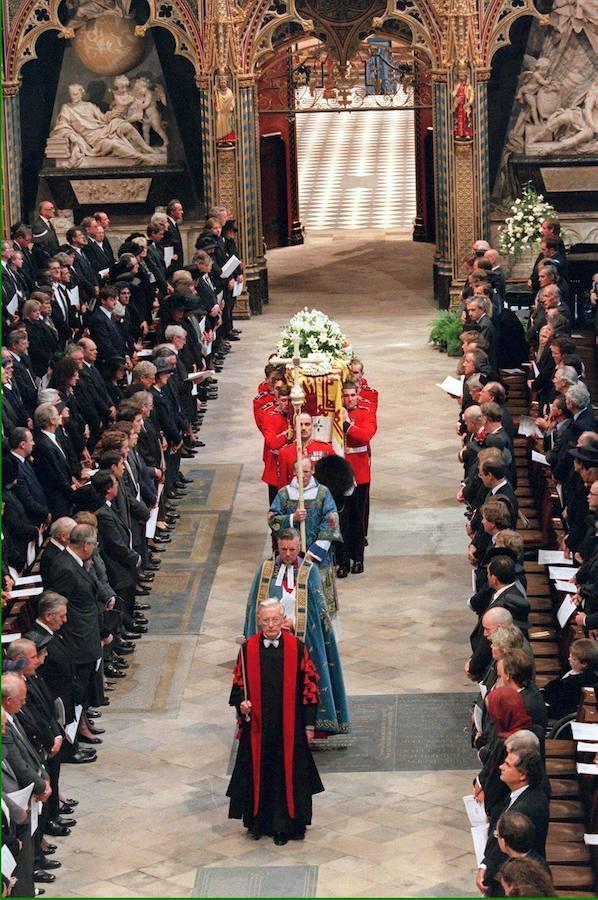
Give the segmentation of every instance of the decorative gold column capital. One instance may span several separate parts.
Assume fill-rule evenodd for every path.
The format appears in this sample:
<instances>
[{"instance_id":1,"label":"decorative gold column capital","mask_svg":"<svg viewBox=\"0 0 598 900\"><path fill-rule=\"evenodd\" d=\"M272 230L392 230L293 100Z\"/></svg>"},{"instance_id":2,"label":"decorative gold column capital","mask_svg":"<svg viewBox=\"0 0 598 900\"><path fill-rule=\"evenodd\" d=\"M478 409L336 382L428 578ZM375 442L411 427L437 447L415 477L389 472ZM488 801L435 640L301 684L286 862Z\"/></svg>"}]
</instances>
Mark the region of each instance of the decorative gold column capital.
<instances>
[{"instance_id":1,"label":"decorative gold column capital","mask_svg":"<svg viewBox=\"0 0 598 900\"><path fill-rule=\"evenodd\" d=\"M2 81L2 95L6 97L15 96L19 93L22 83L20 79L13 81Z\"/></svg>"}]
</instances>

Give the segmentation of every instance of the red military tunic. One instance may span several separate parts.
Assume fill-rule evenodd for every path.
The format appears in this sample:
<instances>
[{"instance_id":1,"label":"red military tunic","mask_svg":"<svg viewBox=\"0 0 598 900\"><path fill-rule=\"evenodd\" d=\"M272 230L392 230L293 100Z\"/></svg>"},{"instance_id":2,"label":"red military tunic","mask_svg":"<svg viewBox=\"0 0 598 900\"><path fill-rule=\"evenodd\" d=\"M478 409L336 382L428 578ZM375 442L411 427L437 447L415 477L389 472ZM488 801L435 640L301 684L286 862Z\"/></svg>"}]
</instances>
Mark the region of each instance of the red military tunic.
<instances>
[{"instance_id":1,"label":"red military tunic","mask_svg":"<svg viewBox=\"0 0 598 900\"><path fill-rule=\"evenodd\" d=\"M361 406L354 410L348 411L349 428L345 432L345 450L346 458L353 470L356 484L369 484L371 480L371 459L370 442L377 430L377 424L375 414L371 411Z\"/></svg>"},{"instance_id":2,"label":"red military tunic","mask_svg":"<svg viewBox=\"0 0 598 900\"><path fill-rule=\"evenodd\" d=\"M262 430L264 437L264 468L262 480L267 484L278 488L280 476L279 469L279 452L288 442L291 432L289 421L278 409L267 409L262 419Z\"/></svg>"}]
</instances>

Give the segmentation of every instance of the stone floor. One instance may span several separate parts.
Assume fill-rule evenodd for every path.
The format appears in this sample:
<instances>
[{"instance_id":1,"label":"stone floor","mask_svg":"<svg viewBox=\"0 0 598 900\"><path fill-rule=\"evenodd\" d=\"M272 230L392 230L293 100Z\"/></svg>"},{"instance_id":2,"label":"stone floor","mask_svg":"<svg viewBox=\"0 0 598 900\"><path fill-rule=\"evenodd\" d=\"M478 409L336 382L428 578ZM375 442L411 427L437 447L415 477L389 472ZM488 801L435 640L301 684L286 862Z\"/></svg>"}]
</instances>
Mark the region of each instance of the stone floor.
<instances>
[{"instance_id":1,"label":"stone floor","mask_svg":"<svg viewBox=\"0 0 598 900\"><path fill-rule=\"evenodd\" d=\"M468 685L461 671L472 621L464 605L468 577L462 516L454 501L459 472L455 451L455 405L434 385L455 367L425 343L434 307L431 291L432 248L376 233L345 233L309 239L307 245L269 253L270 301L262 316L242 324L243 334L220 377L220 399L209 412L201 435L208 447L186 466L196 479L180 510L185 513L153 592L150 635L141 642L132 667L101 720L107 731L96 765L63 767L64 792L81 800L73 836L59 841L63 868L46 896L79 897L304 896L332 897L473 896L474 859L461 799L470 782L467 753L439 754L438 719L445 721L447 740L465 740ZM251 402L267 356L289 315L305 305L321 308L338 321L366 363L367 377L380 393L379 431L374 440L371 535L365 574L340 582L342 658L349 695L354 695L361 718L387 708L397 714L378 740L369 725L366 771L362 760L348 770L328 759L321 764L326 792L315 798L314 823L305 842L277 848L268 840L250 844L238 822L227 820L226 785L234 728L228 701L231 667L251 576L266 547L266 488L260 481L261 444L252 419ZM438 760L455 758L454 769L434 770ZM413 715L415 694L433 695Z\"/></svg>"}]
</instances>

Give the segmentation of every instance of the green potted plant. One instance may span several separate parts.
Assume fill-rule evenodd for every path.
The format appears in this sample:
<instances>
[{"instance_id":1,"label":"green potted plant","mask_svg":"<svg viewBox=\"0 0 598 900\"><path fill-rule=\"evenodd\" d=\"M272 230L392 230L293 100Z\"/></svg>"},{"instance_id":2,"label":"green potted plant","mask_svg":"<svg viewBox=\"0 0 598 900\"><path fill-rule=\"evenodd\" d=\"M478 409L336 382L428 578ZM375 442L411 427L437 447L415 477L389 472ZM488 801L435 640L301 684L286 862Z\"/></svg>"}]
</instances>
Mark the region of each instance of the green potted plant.
<instances>
[{"instance_id":1,"label":"green potted plant","mask_svg":"<svg viewBox=\"0 0 598 900\"><path fill-rule=\"evenodd\" d=\"M459 338L463 327L461 321L460 312L452 310L440 310L431 322L431 329L429 337L429 342L437 349L441 352L445 352L450 356L459 356L461 352L461 346Z\"/></svg>"}]
</instances>

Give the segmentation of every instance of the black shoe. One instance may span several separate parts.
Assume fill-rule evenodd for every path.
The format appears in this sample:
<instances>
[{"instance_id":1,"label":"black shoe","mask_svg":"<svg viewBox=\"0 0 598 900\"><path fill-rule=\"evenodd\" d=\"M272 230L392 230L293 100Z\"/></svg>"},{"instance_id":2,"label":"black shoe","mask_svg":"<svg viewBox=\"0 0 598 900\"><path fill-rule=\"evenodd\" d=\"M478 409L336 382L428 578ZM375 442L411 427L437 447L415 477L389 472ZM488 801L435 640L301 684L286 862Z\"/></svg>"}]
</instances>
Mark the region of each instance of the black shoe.
<instances>
[{"instance_id":1,"label":"black shoe","mask_svg":"<svg viewBox=\"0 0 598 900\"><path fill-rule=\"evenodd\" d=\"M160 570L161 566L161 562L159 561L149 562L144 568L144 571L150 574L155 574L155 572Z\"/></svg>"},{"instance_id":2,"label":"black shoe","mask_svg":"<svg viewBox=\"0 0 598 900\"><path fill-rule=\"evenodd\" d=\"M42 838L42 844L41 846L43 855L47 855L55 853L58 847L58 845L46 841Z\"/></svg>"},{"instance_id":3,"label":"black shoe","mask_svg":"<svg viewBox=\"0 0 598 900\"><path fill-rule=\"evenodd\" d=\"M151 604L144 602L142 603L135 603L134 610L134 612L140 612L142 611L151 609Z\"/></svg>"},{"instance_id":4,"label":"black shoe","mask_svg":"<svg viewBox=\"0 0 598 900\"><path fill-rule=\"evenodd\" d=\"M94 736L86 737L88 736L79 735L78 738L79 743L97 745L103 743L102 739L98 737L92 737ZM70 819L66 821L71 821ZM76 820L72 820L73 822Z\"/></svg>"},{"instance_id":5,"label":"black shoe","mask_svg":"<svg viewBox=\"0 0 598 900\"><path fill-rule=\"evenodd\" d=\"M149 625L149 621L147 618L140 614L135 613L135 617L134 620L136 625L145 626Z\"/></svg>"},{"instance_id":6,"label":"black shoe","mask_svg":"<svg viewBox=\"0 0 598 900\"><path fill-rule=\"evenodd\" d=\"M175 530L174 529L177 523L177 519L181 517L179 516L175 517L169 514L166 514L164 519L167 525L171 527L171 530Z\"/></svg>"},{"instance_id":7,"label":"black shoe","mask_svg":"<svg viewBox=\"0 0 598 900\"><path fill-rule=\"evenodd\" d=\"M115 657L112 662L115 667L121 669L129 669L129 663L123 659L119 657Z\"/></svg>"},{"instance_id":8,"label":"black shoe","mask_svg":"<svg viewBox=\"0 0 598 900\"><path fill-rule=\"evenodd\" d=\"M71 834L70 828L58 824L54 821L50 821L46 824L45 833L55 837L62 837L67 836Z\"/></svg>"},{"instance_id":9,"label":"black shoe","mask_svg":"<svg viewBox=\"0 0 598 900\"><path fill-rule=\"evenodd\" d=\"M90 708L86 712L87 718L101 718L102 714L99 710L95 710ZM73 801L67 800L70 805L73 805ZM76 802L78 806L78 801L76 801Z\"/></svg>"},{"instance_id":10,"label":"black shoe","mask_svg":"<svg viewBox=\"0 0 598 900\"><path fill-rule=\"evenodd\" d=\"M72 799L66 798L64 802L68 805L74 807L75 807L79 805L79 801L75 799ZM87 717L89 717L91 710L88 710L86 714ZM97 714L101 716L101 713Z\"/></svg>"},{"instance_id":11,"label":"black shoe","mask_svg":"<svg viewBox=\"0 0 598 900\"><path fill-rule=\"evenodd\" d=\"M175 521L181 518L181 514L177 512L168 510L166 512L166 517L167 521L171 519Z\"/></svg>"},{"instance_id":12,"label":"black shoe","mask_svg":"<svg viewBox=\"0 0 598 900\"><path fill-rule=\"evenodd\" d=\"M129 641L126 645L121 644L114 650L120 655L128 655L133 654L135 650L135 646L128 646Z\"/></svg>"},{"instance_id":13,"label":"black shoe","mask_svg":"<svg viewBox=\"0 0 598 900\"><path fill-rule=\"evenodd\" d=\"M231 341L240 341L240 337L237 335L231 333L228 337L228 340Z\"/></svg>"},{"instance_id":14,"label":"black shoe","mask_svg":"<svg viewBox=\"0 0 598 900\"><path fill-rule=\"evenodd\" d=\"M56 876L48 872L46 872L42 869L33 869L33 880L36 882L47 883L52 883L56 880Z\"/></svg>"},{"instance_id":15,"label":"black shoe","mask_svg":"<svg viewBox=\"0 0 598 900\"><path fill-rule=\"evenodd\" d=\"M166 552L166 548L157 546L156 542L154 545L150 545L151 552L154 553L162 553Z\"/></svg>"},{"instance_id":16,"label":"black shoe","mask_svg":"<svg viewBox=\"0 0 598 900\"><path fill-rule=\"evenodd\" d=\"M52 820L51 821L63 827L72 828L77 824L77 820L63 817L59 815Z\"/></svg>"},{"instance_id":17,"label":"black shoe","mask_svg":"<svg viewBox=\"0 0 598 900\"><path fill-rule=\"evenodd\" d=\"M162 535L156 534L153 540L156 544L166 544L171 542L171 537L168 535Z\"/></svg>"},{"instance_id":18,"label":"black shoe","mask_svg":"<svg viewBox=\"0 0 598 900\"><path fill-rule=\"evenodd\" d=\"M62 816L72 815L74 811L74 807L70 806L66 803L62 803L59 808L59 814Z\"/></svg>"},{"instance_id":19,"label":"black shoe","mask_svg":"<svg viewBox=\"0 0 598 900\"><path fill-rule=\"evenodd\" d=\"M60 868L62 864L59 860L54 860L48 859L43 854L35 864L36 869L46 870L50 870Z\"/></svg>"},{"instance_id":20,"label":"black shoe","mask_svg":"<svg viewBox=\"0 0 598 900\"><path fill-rule=\"evenodd\" d=\"M362 574L364 571L364 563L362 562L354 562L350 572L353 574Z\"/></svg>"},{"instance_id":21,"label":"black shoe","mask_svg":"<svg viewBox=\"0 0 598 900\"><path fill-rule=\"evenodd\" d=\"M89 729L92 735L98 735L106 733L106 729L100 728L95 728L90 726L92 725L89 725ZM71 813L73 811L73 807L72 806L68 806L68 804L65 804L65 809L67 806ZM61 807L61 812L63 811Z\"/></svg>"},{"instance_id":22,"label":"black shoe","mask_svg":"<svg viewBox=\"0 0 598 900\"><path fill-rule=\"evenodd\" d=\"M138 582L143 582L152 583L155 579L155 573L146 571L147 570L142 570L137 577Z\"/></svg>"},{"instance_id":23,"label":"black shoe","mask_svg":"<svg viewBox=\"0 0 598 900\"><path fill-rule=\"evenodd\" d=\"M34 890L34 897L36 897L41 896L45 894L45 889L35 887Z\"/></svg>"},{"instance_id":24,"label":"black shoe","mask_svg":"<svg viewBox=\"0 0 598 900\"><path fill-rule=\"evenodd\" d=\"M135 641L140 639L140 634L136 632L130 631L126 631L124 632L123 633L123 637L128 641Z\"/></svg>"},{"instance_id":25,"label":"black shoe","mask_svg":"<svg viewBox=\"0 0 598 900\"><path fill-rule=\"evenodd\" d=\"M104 698L104 700L98 705L105 706L109 706L111 702L110 699L106 698Z\"/></svg>"},{"instance_id":26,"label":"black shoe","mask_svg":"<svg viewBox=\"0 0 598 900\"><path fill-rule=\"evenodd\" d=\"M126 673L122 672L114 666L108 663L104 668L104 673L107 678L113 679L122 678L126 677ZM108 688L112 687L112 685L108 684L105 686Z\"/></svg>"},{"instance_id":27,"label":"black shoe","mask_svg":"<svg viewBox=\"0 0 598 900\"><path fill-rule=\"evenodd\" d=\"M97 756L96 752L90 753L84 750L78 750L67 759L62 762L65 763L81 764L94 762L97 760ZM46 830L46 833L55 836L62 836L62 833L56 833Z\"/></svg>"},{"instance_id":28,"label":"black shoe","mask_svg":"<svg viewBox=\"0 0 598 900\"><path fill-rule=\"evenodd\" d=\"M260 831L256 829L249 829L248 832L248 836L252 839L256 841L260 839L262 835Z\"/></svg>"},{"instance_id":29,"label":"black shoe","mask_svg":"<svg viewBox=\"0 0 598 900\"><path fill-rule=\"evenodd\" d=\"M133 627L134 631L135 634L139 635L147 633L148 629L149 628L145 625L135 623Z\"/></svg>"},{"instance_id":30,"label":"black shoe","mask_svg":"<svg viewBox=\"0 0 598 900\"><path fill-rule=\"evenodd\" d=\"M345 565L341 565L338 567L337 574L337 578L345 578L348 576L349 572L349 566Z\"/></svg>"},{"instance_id":31,"label":"black shoe","mask_svg":"<svg viewBox=\"0 0 598 900\"><path fill-rule=\"evenodd\" d=\"M194 479L190 477L188 477L180 473L179 474L177 478L177 482L179 482L183 484L193 483Z\"/></svg>"},{"instance_id":32,"label":"black shoe","mask_svg":"<svg viewBox=\"0 0 598 900\"><path fill-rule=\"evenodd\" d=\"M288 836L284 833L278 833L274 832L273 839L275 845L279 846L286 845L288 841Z\"/></svg>"},{"instance_id":33,"label":"black shoe","mask_svg":"<svg viewBox=\"0 0 598 900\"><path fill-rule=\"evenodd\" d=\"M185 448L183 448L180 452L180 457L183 459L190 459L194 458L195 454L195 453ZM180 493L176 496L184 496L184 494L180 494Z\"/></svg>"},{"instance_id":34,"label":"black shoe","mask_svg":"<svg viewBox=\"0 0 598 900\"><path fill-rule=\"evenodd\" d=\"M138 586L136 586L135 591L135 595L136 597L143 596L149 596L151 591L146 588Z\"/></svg>"}]
</instances>

